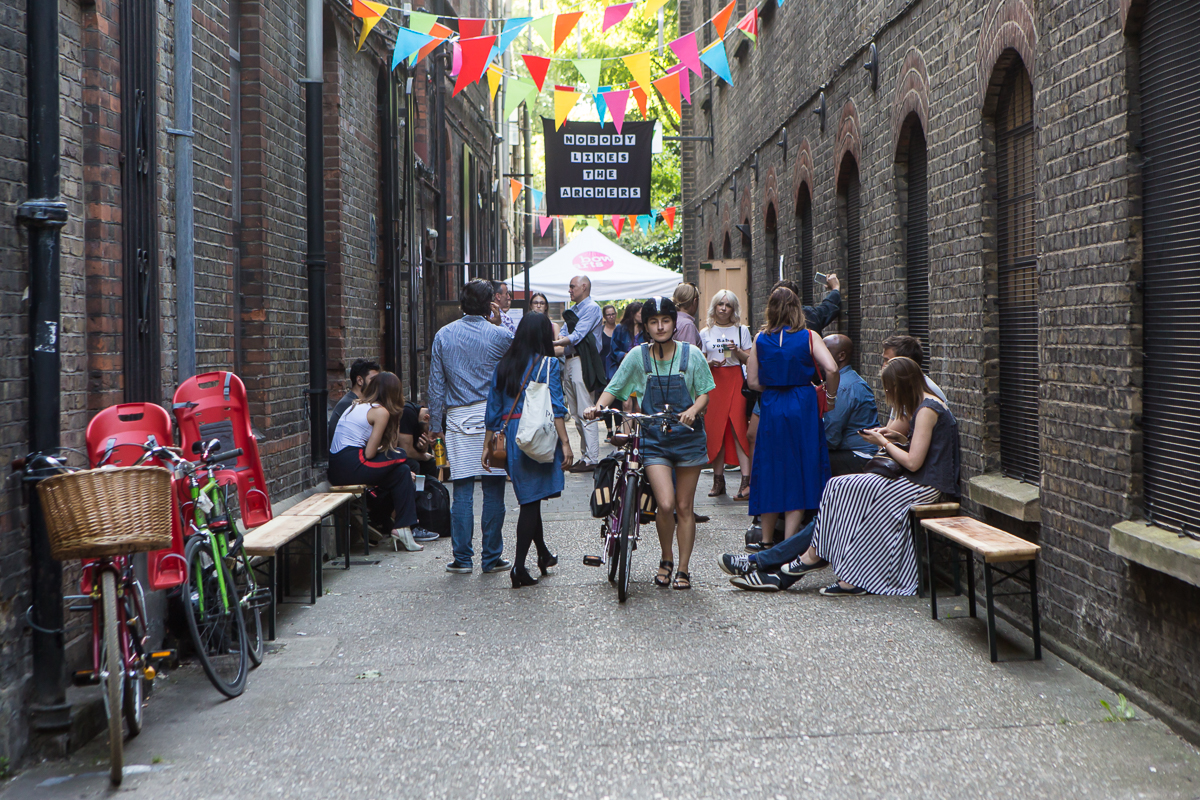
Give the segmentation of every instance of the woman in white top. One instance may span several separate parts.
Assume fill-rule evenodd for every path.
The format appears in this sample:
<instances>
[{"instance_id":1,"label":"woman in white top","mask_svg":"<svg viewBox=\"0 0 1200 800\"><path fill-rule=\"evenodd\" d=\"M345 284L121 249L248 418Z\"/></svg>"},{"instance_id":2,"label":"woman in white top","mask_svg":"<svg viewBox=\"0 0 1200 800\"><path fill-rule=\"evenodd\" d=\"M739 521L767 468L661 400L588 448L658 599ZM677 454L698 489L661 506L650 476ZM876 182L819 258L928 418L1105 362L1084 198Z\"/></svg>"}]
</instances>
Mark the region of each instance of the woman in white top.
<instances>
[{"instance_id":1,"label":"woman in white top","mask_svg":"<svg viewBox=\"0 0 1200 800\"><path fill-rule=\"evenodd\" d=\"M331 448L329 479L335 485L366 485L379 487L392 501L394 513L391 535L394 541L410 551L420 551L424 548L414 540L412 529L417 523L414 480L404 451L398 449L399 430L404 408L401 382L395 374L381 371L366 386L364 398L356 401L338 421Z\"/></svg>"},{"instance_id":2,"label":"woman in white top","mask_svg":"<svg viewBox=\"0 0 1200 800\"><path fill-rule=\"evenodd\" d=\"M747 431L748 414L742 390L745 365L749 358L752 340L748 327L741 325L739 298L731 290L720 290L713 295L708 309L707 326L700 333L704 353L717 387L711 394L705 424L707 436L707 453L715 471L710 497L722 495L726 491L724 473L726 464L738 464L741 471L741 484L734 500L748 501L751 469Z\"/></svg>"}]
</instances>

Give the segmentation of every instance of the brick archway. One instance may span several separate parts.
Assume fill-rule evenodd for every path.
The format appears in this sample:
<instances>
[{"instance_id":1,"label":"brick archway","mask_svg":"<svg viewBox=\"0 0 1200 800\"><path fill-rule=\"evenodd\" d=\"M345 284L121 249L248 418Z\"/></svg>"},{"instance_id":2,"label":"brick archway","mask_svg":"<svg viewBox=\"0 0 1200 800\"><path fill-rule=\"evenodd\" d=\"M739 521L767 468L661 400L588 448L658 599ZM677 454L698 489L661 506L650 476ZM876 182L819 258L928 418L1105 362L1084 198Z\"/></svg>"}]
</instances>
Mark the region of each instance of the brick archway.
<instances>
[{"instance_id":1,"label":"brick archway","mask_svg":"<svg viewBox=\"0 0 1200 800\"><path fill-rule=\"evenodd\" d=\"M990 8L984 24L981 28L976 60L979 96L981 105L986 105L996 65L1005 51L1010 49L1018 53L1030 77L1031 82L1035 82L1037 36L1033 14L1023 0L995 0Z\"/></svg>"},{"instance_id":2,"label":"brick archway","mask_svg":"<svg viewBox=\"0 0 1200 800\"><path fill-rule=\"evenodd\" d=\"M778 192L778 182L776 172L774 167L770 167L767 171L763 184L762 205L764 209L773 205L776 209L778 215L780 206Z\"/></svg>"},{"instance_id":3,"label":"brick archway","mask_svg":"<svg viewBox=\"0 0 1200 800\"><path fill-rule=\"evenodd\" d=\"M907 53L901 69L893 101L892 120L892 152L897 153L905 123L911 114L915 113L919 118L923 132L929 132L928 118L930 105L928 72L921 52L913 48Z\"/></svg>"},{"instance_id":4,"label":"brick archway","mask_svg":"<svg viewBox=\"0 0 1200 800\"><path fill-rule=\"evenodd\" d=\"M798 197L802 186L807 185L811 198L815 193L815 169L813 161L810 142L807 138L803 138L797 150L797 154L794 160L792 183L794 208L799 208Z\"/></svg>"},{"instance_id":5,"label":"brick archway","mask_svg":"<svg viewBox=\"0 0 1200 800\"><path fill-rule=\"evenodd\" d=\"M834 152L835 180L835 185L840 184L840 170L846 154L852 155L856 163L861 165L861 127L856 109L853 100L848 100L842 109L839 120Z\"/></svg>"}]
</instances>

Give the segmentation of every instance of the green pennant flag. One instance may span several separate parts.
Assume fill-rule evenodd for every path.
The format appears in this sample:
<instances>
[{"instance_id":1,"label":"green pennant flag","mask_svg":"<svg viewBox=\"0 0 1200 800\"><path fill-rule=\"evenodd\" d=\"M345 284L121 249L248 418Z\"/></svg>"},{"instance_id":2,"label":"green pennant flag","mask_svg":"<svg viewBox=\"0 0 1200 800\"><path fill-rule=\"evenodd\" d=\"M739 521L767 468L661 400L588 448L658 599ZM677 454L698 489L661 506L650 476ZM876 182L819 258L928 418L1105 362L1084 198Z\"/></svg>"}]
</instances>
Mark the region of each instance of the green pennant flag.
<instances>
[{"instance_id":1,"label":"green pennant flag","mask_svg":"<svg viewBox=\"0 0 1200 800\"><path fill-rule=\"evenodd\" d=\"M545 44L552 53L554 49L554 31L556 15L551 14L536 19L529 24L531 28L536 31Z\"/></svg>"},{"instance_id":2,"label":"green pennant flag","mask_svg":"<svg viewBox=\"0 0 1200 800\"><path fill-rule=\"evenodd\" d=\"M587 83L589 87L594 90L599 86L602 62L602 59L575 59L572 63Z\"/></svg>"},{"instance_id":3,"label":"green pennant flag","mask_svg":"<svg viewBox=\"0 0 1200 800\"><path fill-rule=\"evenodd\" d=\"M410 20L409 29L422 34L428 34L438 19L438 15L429 14L416 11L410 13Z\"/></svg>"},{"instance_id":4,"label":"green pennant flag","mask_svg":"<svg viewBox=\"0 0 1200 800\"><path fill-rule=\"evenodd\" d=\"M536 85L531 82L523 80L509 80L506 89L506 99L504 111L505 120L513 114L522 103L535 97L539 93Z\"/></svg>"}]
</instances>

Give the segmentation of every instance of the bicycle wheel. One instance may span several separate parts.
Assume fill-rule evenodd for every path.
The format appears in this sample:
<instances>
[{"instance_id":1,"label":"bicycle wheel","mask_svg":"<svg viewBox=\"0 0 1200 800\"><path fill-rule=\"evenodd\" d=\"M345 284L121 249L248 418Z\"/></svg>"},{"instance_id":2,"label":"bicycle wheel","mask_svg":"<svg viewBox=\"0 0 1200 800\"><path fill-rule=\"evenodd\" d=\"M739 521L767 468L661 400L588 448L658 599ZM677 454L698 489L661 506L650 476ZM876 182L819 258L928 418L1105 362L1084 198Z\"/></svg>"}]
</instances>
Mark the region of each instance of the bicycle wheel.
<instances>
[{"instance_id":1,"label":"bicycle wheel","mask_svg":"<svg viewBox=\"0 0 1200 800\"><path fill-rule=\"evenodd\" d=\"M143 704L145 695L149 693L149 683L144 676L144 663L138 663L134 668L134 674L125 676L123 710L130 738L137 736L142 730L143 722ZM123 599L127 632L131 639L128 650L131 655L139 659L143 653L142 644L146 635L144 607L144 594L139 582L135 578L126 588Z\"/></svg>"},{"instance_id":2,"label":"bicycle wheel","mask_svg":"<svg viewBox=\"0 0 1200 800\"><path fill-rule=\"evenodd\" d=\"M234 582L242 610L248 655L252 667L259 667L263 660L265 649L265 639L263 635L262 616L262 605L259 596L259 589L247 555L243 548L234 563Z\"/></svg>"},{"instance_id":3,"label":"bicycle wheel","mask_svg":"<svg viewBox=\"0 0 1200 800\"><path fill-rule=\"evenodd\" d=\"M102 661L103 693L108 721L110 744L110 781L114 786L120 785L123 775L123 730L122 723L124 672L120 635L115 575L107 568L101 571L101 589L103 617Z\"/></svg>"},{"instance_id":4,"label":"bicycle wheel","mask_svg":"<svg viewBox=\"0 0 1200 800\"><path fill-rule=\"evenodd\" d=\"M639 512L638 499L638 481L634 479L628 481L625 488L622 509L622 522L618 547L618 570L617 581L618 601L623 604L628 596L632 550L636 536Z\"/></svg>"},{"instance_id":5,"label":"bicycle wheel","mask_svg":"<svg viewBox=\"0 0 1200 800\"><path fill-rule=\"evenodd\" d=\"M609 570L608 579L610 583L615 583L617 575L619 556L619 536L611 534L612 528L611 523L614 517L610 517L606 524L606 530L610 531L610 535L606 536L605 543L605 547L612 551L606 553L609 560Z\"/></svg>"},{"instance_id":6,"label":"bicycle wheel","mask_svg":"<svg viewBox=\"0 0 1200 800\"><path fill-rule=\"evenodd\" d=\"M187 591L183 598L186 618L197 656L206 674L218 691L230 698L239 696L244 688L248 666L248 649L243 615L237 599L235 584L224 562L213 560L211 540L205 535L194 535L188 542L185 552L188 568ZM225 588L224 596L221 591L222 580Z\"/></svg>"}]
</instances>

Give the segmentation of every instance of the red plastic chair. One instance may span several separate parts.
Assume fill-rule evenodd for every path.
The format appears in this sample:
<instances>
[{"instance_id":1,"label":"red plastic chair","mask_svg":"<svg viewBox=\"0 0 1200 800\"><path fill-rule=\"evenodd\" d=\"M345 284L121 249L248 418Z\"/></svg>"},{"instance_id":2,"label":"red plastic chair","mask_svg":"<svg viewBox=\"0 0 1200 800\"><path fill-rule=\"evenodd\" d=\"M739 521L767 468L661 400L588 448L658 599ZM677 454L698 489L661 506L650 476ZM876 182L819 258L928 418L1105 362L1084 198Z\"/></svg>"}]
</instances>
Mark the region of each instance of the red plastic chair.
<instances>
[{"instance_id":1,"label":"red plastic chair","mask_svg":"<svg viewBox=\"0 0 1200 800\"><path fill-rule=\"evenodd\" d=\"M144 454L143 445L149 442L168 447L174 444L170 416L159 406L148 403L133 403L115 406L103 410L92 419L86 430L86 444L89 461L92 467L104 465L131 466ZM148 553L148 577L151 590L165 590L182 584L186 579L182 522L179 511L179 503L174 503L172 518L172 544L170 548ZM84 569L83 593L88 593L91 587L86 585L92 571ZM147 464L157 466L166 466L157 459L151 459ZM180 481L176 481L173 488L178 495Z\"/></svg>"},{"instance_id":2,"label":"red plastic chair","mask_svg":"<svg viewBox=\"0 0 1200 800\"><path fill-rule=\"evenodd\" d=\"M251 430L249 409L244 383L233 373L221 371L196 376L188 379L177 390L173 399L173 409L180 432L185 457L191 457L193 443L220 439L220 450L241 448L244 452L235 462L229 463L216 473L217 481L236 483L242 519L247 528L257 527L272 519L271 505L256 441Z\"/></svg>"}]
</instances>

